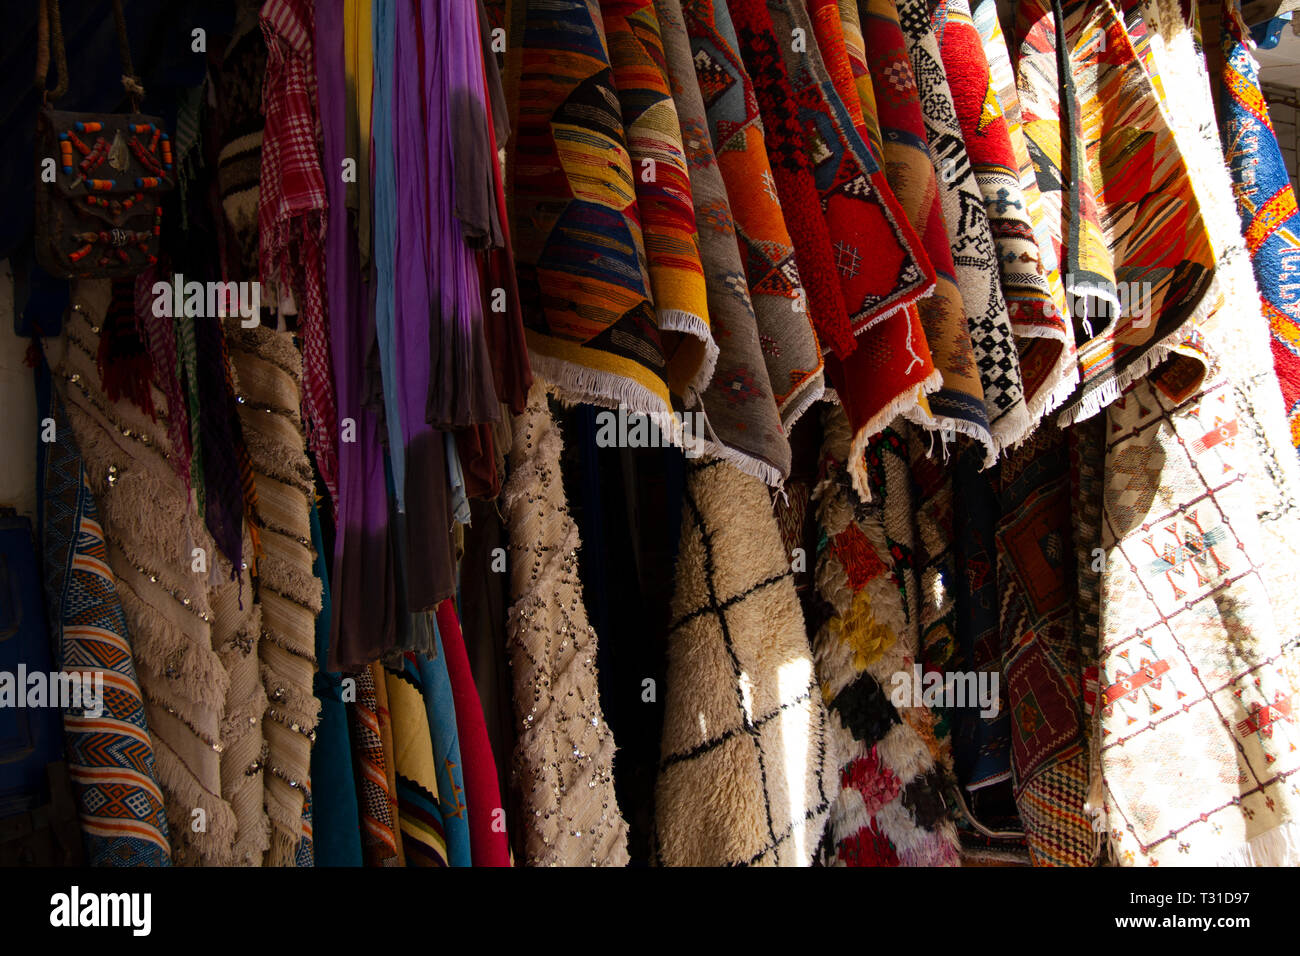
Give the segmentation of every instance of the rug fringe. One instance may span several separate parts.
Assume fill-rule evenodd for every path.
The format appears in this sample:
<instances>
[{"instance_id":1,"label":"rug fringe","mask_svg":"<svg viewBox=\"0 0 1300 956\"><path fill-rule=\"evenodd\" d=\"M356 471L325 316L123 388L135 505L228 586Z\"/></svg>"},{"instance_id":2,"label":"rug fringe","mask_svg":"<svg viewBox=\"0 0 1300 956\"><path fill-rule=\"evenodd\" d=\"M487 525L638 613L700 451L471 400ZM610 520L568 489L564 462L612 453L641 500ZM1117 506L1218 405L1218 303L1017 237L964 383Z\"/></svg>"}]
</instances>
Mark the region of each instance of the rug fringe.
<instances>
[{"instance_id":1,"label":"rug fringe","mask_svg":"<svg viewBox=\"0 0 1300 956\"><path fill-rule=\"evenodd\" d=\"M986 467L996 460L996 452L991 434L989 430L969 421L941 415L926 415L918 405L914 410L903 414L904 418L926 431L934 433L950 430L954 433L963 435L977 442L986 450Z\"/></svg>"},{"instance_id":2,"label":"rug fringe","mask_svg":"<svg viewBox=\"0 0 1300 956\"><path fill-rule=\"evenodd\" d=\"M1001 418L996 425L991 426L992 438L992 451L985 461L984 469L991 467L1001 454L1029 436L1039 420L1031 416L1028 406L1022 402Z\"/></svg>"},{"instance_id":3,"label":"rug fringe","mask_svg":"<svg viewBox=\"0 0 1300 956\"><path fill-rule=\"evenodd\" d=\"M1208 865L1222 867L1254 866L1285 867L1300 866L1300 825L1293 821L1289 821L1279 826L1260 834L1222 854Z\"/></svg>"},{"instance_id":4,"label":"rug fringe","mask_svg":"<svg viewBox=\"0 0 1300 956\"><path fill-rule=\"evenodd\" d=\"M709 324L704 318L683 310L673 309L669 310L657 310L657 319L661 331L668 331L691 336L701 341L705 347L704 361L694 377L686 384L686 394L682 395L688 407L699 402L701 396L711 383L720 350L713 338Z\"/></svg>"},{"instance_id":5,"label":"rug fringe","mask_svg":"<svg viewBox=\"0 0 1300 956\"><path fill-rule=\"evenodd\" d=\"M684 448L682 423L673 412L671 406L653 392L638 383L611 373L597 371L540 353L531 348L528 352L533 373L545 382L548 391L568 407L584 403L646 416L674 446Z\"/></svg>"},{"instance_id":6,"label":"rug fringe","mask_svg":"<svg viewBox=\"0 0 1300 956\"><path fill-rule=\"evenodd\" d=\"M1069 366L1066 373L1054 386L1042 390L1036 395L1033 403L1029 406L1030 414L1036 424L1056 412L1074 393L1078 386L1080 375L1076 358L1072 355L1061 364Z\"/></svg>"},{"instance_id":7,"label":"rug fringe","mask_svg":"<svg viewBox=\"0 0 1300 956\"><path fill-rule=\"evenodd\" d=\"M1060 412L1057 419L1059 427L1064 428L1093 417L1118 399L1129 386L1148 375L1163 362L1176 353L1176 348L1186 334L1186 323L1157 343L1131 365L1084 397L1069 405ZM1197 321L1204 316L1198 315L1189 318L1189 322ZM1197 308L1197 314L1204 305L1204 301Z\"/></svg>"},{"instance_id":8,"label":"rug fringe","mask_svg":"<svg viewBox=\"0 0 1300 956\"><path fill-rule=\"evenodd\" d=\"M916 408L920 397L934 392L942 387L942 373L936 369L921 382L911 386L884 407L854 434L848 461L848 468L854 489L862 501L869 502L871 498L864 460L866 448L869 440L889 426L897 417L904 416L911 409Z\"/></svg>"},{"instance_id":9,"label":"rug fringe","mask_svg":"<svg viewBox=\"0 0 1300 956\"><path fill-rule=\"evenodd\" d=\"M784 430L786 435L790 435L796 422L800 419L803 414L817 403L824 400L826 389L824 372L821 372L806 386L797 403L781 415Z\"/></svg>"},{"instance_id":10,"label":"rug fringe","mask_svg":"<svg viewBox=\"0 0 1300 956\"><path fill-rule=\"evenodd\" d=\"M852 331L855 337L862 334L910 307L917 305L920 301L933 295L937 287L936 281L906 300L892 307L887 311L877 315Z\"/></svg>"}]
</instances>

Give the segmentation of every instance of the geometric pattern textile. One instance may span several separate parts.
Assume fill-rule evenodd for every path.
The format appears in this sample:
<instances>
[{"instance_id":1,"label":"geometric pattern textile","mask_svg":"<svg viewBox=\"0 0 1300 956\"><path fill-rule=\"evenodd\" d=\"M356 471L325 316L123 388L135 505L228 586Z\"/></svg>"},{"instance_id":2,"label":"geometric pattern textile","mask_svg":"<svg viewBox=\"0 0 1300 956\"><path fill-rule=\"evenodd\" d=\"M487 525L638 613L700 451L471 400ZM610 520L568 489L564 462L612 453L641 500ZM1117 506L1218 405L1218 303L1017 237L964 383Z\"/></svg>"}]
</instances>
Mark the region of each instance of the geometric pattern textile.
<instances>
[{"instance_id":1,"label":"geometric pattern textile","mask_svg":"<svg viewBox=\"0 0 1300 956\"><path fill-rule=\"evenodd\" d=\"M847 866L954 866L958 861L957 835L942 798L943 780L928 745L934 718L925 707L891 701L892 677L898 673L910 673L917 658L916 630L909 616L906 581L894 559L902 553L890 533L891 525L910 522L908 472L900 437L890 429L868 445L867 456L873 501L864 504L855 494L845 462L852 436L842 410L831 408L824 413L825 438L822 451L822 478L817 488L822 543L817 562L817 587L829 615L818 629L814 640L816 673L829 714L828 729L841 755L839 790L832 807L823 857L828 864Z\"/></svg>"},{"instance_id":2,"label":"geometric pattern textile","mask_svg":"<svg viewBox=\"0 0 1300 956\"><path fill-rule=\"evenodd\" d=\"M1021 189L1019 163L1012 142L1012 130L981 38L966 0L948 2L940 49L964 140L985 205L996 250L1008 313L1022 355L1033 346L1033 370L1052 370L1059 365L1066 337L1066 319L1054 301L1048 273L1039 251L1027 197ZM1049 405L1066 397L1044 387L1053 381L1039 371L1031 381L1021 361L1028 414L1037 422ZM1022 136L1017 126L1015 135Z\"/></svg>"},{"instance_id":3,"label":"geometric pattern textile","mask_svg":"<svg viewBox=\"0 0 1300 956\"><path fill-rule=\"evenodd\" d=\"M930 418L917 414L917 423L932 429L945 429L972 437L988 448L992 441L976 362L947 232L937 174L930 157L920 97L894 0L866 0L861 9L866 61L874 94L872 118L881 128L884 164L890 185L919 235L936 273L935 293L919 303L920 318L935 366L942 375L942 388L926 396Z\"/></svg>"},{"instance_id":4,"label":"geometric pattern textile","mask_svg":"<svg viewBox=\"0 0 1300 956\"><path fill-rule=\"evenodd\" d=\"M927 0L898 0L897 8L922 106L930 157L938 179L946 229L956 270L956 281L964 306L992 436L986 447L986 462L993 463L1001 449L1017 442L1033 425L1025 401L1017 350L1003 292L998 261L985 203L966 147ZM946 9L939 7L940 26Z\"/></svg>"},{"instance_id":5,"label":"geometric pattern textile","mask_svg":"<svg viewBox=\"0 0 1300 956\"><path fill-rule=\"evenodd\" d=\"M735 31L724 3L690 0L681 6L717 166L724 183L771 388L787 433L801 414L824 394L824 363L808 309L799 310L802 283L793 242L782 211L755 92L739 54ZM731 389L746 385L743 374L732 380ZM719 379L726 375L726 365L718 370ZM720 347L725 335L718 333Z\"/></svg>"},{"instance_id":6,"label":"geometric pattern textile","mask_svg":"<svg viewBox=\"0 0 1300 956\"><path fill-rule=\"evenodd\" d=\"M66 757L76 796L87 862L93 866L170 866L170 848L163 796L155 774L153 750L123 613L96 508L58 392L53 393L50 412L55 424L55 440L45 446L43 480L43 539L46 591L61 673L79 673L88 684L92 675L103 675L102 713L93 717L74 708L63 711Z\"/></svg>"},{"instance_id":7,"label":"geometric pattern textile","mask_svg":"<svg viewBox=\"0 0 1300 956\"><path fill-rule=\"evenodd\" d=\"M817 681L791 567L765 485L721 461L698 464L688 473L668 646L667 686L661 760L655 801L657 862L671 866L774 865L811 865L829 812L839 761L827 736L827 716Z\"/></svg>"},{"instance_id":8,"label":"geometric pattern textile","mask_svg":"<svg viewBox=\"0 0 1300 956\"><path fill-rule=\"evenodd\" d=\"M1300 267L1300 210L1259 83L1258 66L1251 54L1249 32L1242 26L1238 0L1225 0L1222 13L1223 77L1224 100L1222 134L1247 247L1252 261L1270 331L1273 358L1290 426L1292 444L1300 448L1300 285L1293 280Z\"/></svg>"},{"instance_id":9,"label":"geometric pattern textile","mask_svg":"<svg viewBox=\"0 0 1300 956\"><path fill-rule=\"evenodd\" d=\"M1260 570L1259 531L1243 472L1238 468L1239 422L1230 387L1220 378L1181 407L1142 380L1108 409L1104 498L1101 670L1094 704L1101 709L1101 758L1112 853L1120 865L1190 865L1223 863L1300 864L1300 732L1292 715L1295 692L1282 671L1282 647Z\"/></svg>"},{"instance_id":10,"label":"geometric pattern textile","mask_svg":"<svg viewBox=\"0 0 1300 956\"><path fill-rule=\"evenodd\" d=\"M519 291L531 366L566 398L649 415L674 437L665 348L654 305L636 187L641 171L632 161L598 0L560 0L549 5L513 0L505 77L507 102L519 105L509 118L513 131L508 144L506 191Z\"/></svg>"}]
</instances>

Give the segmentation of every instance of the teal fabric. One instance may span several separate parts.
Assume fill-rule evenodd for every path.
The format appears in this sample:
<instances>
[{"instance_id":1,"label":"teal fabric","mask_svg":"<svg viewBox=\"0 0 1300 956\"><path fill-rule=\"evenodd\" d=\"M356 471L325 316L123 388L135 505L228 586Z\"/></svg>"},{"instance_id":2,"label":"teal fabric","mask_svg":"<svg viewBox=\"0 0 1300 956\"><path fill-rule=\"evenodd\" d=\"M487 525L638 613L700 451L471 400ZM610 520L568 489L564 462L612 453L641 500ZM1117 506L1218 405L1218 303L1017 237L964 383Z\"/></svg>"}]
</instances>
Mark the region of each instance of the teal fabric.
<instances>
[{"instance_id":1,"label":"teal fabric","mask_svg":"<svg viewBox=\"0 0 1300 956\"><path fill-rule=\"evenodd\" d=\"M448 859L451 866L471 866L470 839L456 718L450 680L446 664L440 635L437 631L434 615L430 612L428 617L435 634L436 656L418 655L438 775L439 801L442 813L447 846Z\"/></svg>"},{"instance_id":2,"label":"teal fabric","mask_svg":"<svg viewBox=\"0 0 1300 956\"><path fill-rule=\"evenodd\" d=\"M322 582L322 609L316 620L316 657L321 666L315 677L315 693L322 705L311 760L311 809L314 816L313 825L315 864L319 866L362 866L360 823L341 674L323 670L329 651L331 608L329 580L324 556L325 550L318 513L313 502L311 514L312 543L317 555L313 571Z\"/></svg>"},{"instance_id":3,"label":"teal fabric","mask_svg":"<svg viewBox=\"0 0 1300 956\"><path fill-rule=\"evenodd\" d=\"M372 148L373 210L374 220L375 320L385 419L398 513L406 512L405 479L406 472L405 449L400 412L402 407L393 370L396 364L395 311L397 196L395 146L392 118L395 52L395 0L375 0L373 7L372 38L374 73L372 104Z\"/></svg>"}]
</instances>

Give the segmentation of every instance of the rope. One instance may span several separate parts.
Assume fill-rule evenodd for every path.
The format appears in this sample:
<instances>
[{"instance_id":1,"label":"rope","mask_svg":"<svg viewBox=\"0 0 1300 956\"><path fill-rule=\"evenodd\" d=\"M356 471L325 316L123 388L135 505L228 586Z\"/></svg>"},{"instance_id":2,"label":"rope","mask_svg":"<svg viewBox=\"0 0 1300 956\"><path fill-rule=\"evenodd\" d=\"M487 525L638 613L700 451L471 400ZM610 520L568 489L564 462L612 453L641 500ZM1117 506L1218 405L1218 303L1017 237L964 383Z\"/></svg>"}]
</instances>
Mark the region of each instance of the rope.
<instances>
[{"instance_id":1,"label":"rope","mask_svg":"<svg viewBox=\"0 0 1300 956\"><path fill-rule=\"evenodd\" d=\"M124 89L132 101L133 112L139 112L141 99L145 93L139 77L135 75L130 49L122 0L113 0L114 17L121 62L124 71L121 79Z\"/></svg>"},{"instance_id":2,"label":"rope","mask_svg":"<svg viewBox=\"0 0 1300 956\"><path fill-rule=\"evenodd\" d=\"M34 84L40 89L47 104L62 97L68 90L68 69L59 7L56 0L39 0L37 30L37 64ZM45 90L51 52L54 56L58 81L54 90Z\"/></svg>"},{"instance_id":3,"label":"rope","mask_svg":"<svg viewBox=\"0 0 1300 956\"><path fill-rule=\"evenodd\" d=\"M37 28L37 63L34 83L42 91L45 103L49 104L65 95L69 86L66 50L58 0L39 0ZM113 0L114 20L123 72L121 79L124 90L131 99L133 112L138 112L145 91L140 79L135 73L130 51L122 0ZM45 90L51 53L54 57L58 82L53 90Z\"/></svg>"}]
</instances>

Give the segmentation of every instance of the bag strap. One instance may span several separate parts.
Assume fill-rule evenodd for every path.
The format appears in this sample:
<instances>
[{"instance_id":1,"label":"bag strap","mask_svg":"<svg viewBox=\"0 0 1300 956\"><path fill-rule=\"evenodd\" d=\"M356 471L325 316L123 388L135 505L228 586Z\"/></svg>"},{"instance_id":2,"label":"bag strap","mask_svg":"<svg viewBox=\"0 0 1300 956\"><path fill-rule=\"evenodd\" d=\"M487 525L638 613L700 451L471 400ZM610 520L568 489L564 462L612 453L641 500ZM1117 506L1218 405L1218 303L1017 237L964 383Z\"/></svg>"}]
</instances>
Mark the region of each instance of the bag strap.
<instances>
[{"instance_id":1,"label":"bag strap","mask_svg":"<svg viewBox=\"0 0 1300 956\"><path fill-rule=\"evenodd\" d=\"M37 61L35 84L42 92L45 105L64 96L68 87L68 74L65 45L63 40L61 18L56 0L38 0L37 43ZM53 91L45 88L51 51L55 57L58 82Z\"/></svg>"},{"instance_id":2,"label":"bag strap","mask_svg":"<svg viewBox=\"0 0 1300 956\"><path fill-rule=\"evenodd\" d=\"M38 0L36 85L42 92L46 106L63 96L68 90L68 76L67 59L58 0ZM141 100L145 92L139 77L134 72L122 0L113 0L114 20L123 72L121 82L132 103L132 112L139 112ZM56 87L50 91L45 88L51 54L55 60L58 80Z\"/></svg>"}]
</instances>

